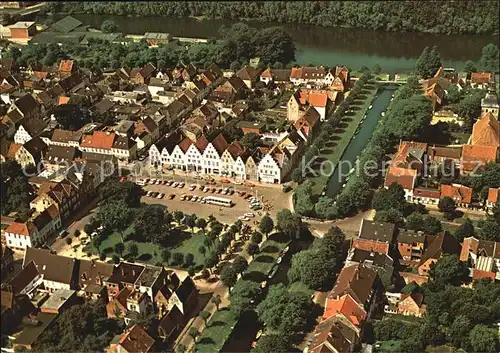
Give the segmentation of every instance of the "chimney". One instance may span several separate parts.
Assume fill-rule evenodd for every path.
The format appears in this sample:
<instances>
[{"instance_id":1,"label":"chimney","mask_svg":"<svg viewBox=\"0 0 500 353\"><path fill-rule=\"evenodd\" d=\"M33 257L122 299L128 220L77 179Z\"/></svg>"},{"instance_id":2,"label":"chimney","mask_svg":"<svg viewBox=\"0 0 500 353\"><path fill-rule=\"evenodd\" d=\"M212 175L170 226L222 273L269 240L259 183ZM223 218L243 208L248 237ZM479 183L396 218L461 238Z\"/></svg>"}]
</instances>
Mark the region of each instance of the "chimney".
<instances>
[{"instance_id":1,"label":"chimney","mask_svg":"<svg viewBox=\"0 0 500 353\"><path fill-rule=\"evenodd\" d=\"M135 269L132 270L132 275L135 276L136 274Z\"/></svg>"},{"instance_id":2,"label":"chimney","mask_svg":"<svg viewBox=\"0 0 500 353\"><path fill-rule=\"evenodd\" d=\"M121 271L122 276L125 276L125 272L123 267L122 266Z\"/></svg>"}]
</instances>

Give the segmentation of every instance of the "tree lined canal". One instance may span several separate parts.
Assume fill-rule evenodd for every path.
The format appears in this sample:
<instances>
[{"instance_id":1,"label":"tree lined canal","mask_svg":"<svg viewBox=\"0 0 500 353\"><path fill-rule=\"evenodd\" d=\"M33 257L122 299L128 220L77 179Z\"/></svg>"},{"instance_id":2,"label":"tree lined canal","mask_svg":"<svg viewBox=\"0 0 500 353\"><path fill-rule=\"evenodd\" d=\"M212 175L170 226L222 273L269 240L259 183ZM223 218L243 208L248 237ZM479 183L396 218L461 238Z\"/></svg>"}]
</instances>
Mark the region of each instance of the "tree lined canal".
<instances>
[{"instance_id":1,"label":"tree lined canal","mask_svg":"<svg viewBox=\"0 0 500 353\"><path fill-rule=\"evenodd\" d=\"M360 124L358 133L353 136L342 156L339 164L335 169L327 185L326 195L334 199L342 189L342 185L346 182L349 172L355 165L357 157L361 155L362 152L366 147L380 119L382 119L382 113L385 112L390 103L397 86L384 85L378 90L377 94L372 103L372 108L366 112L366 118Z\"/></svg>"},{"instance_id":2,"label":"tree lined canal","mask_svg":"<svg viewBox=\"0 0 500 353\"><path fill-rule=\"evenodd\" d=\"M351 28L325 28L311 25L283 24L249 21L249 25L258 28L277 26L283 27L292 37L296 45L296 60L298 64L305 65L309 64L330 66L337 65L347 65L353 69L358 69L362 66L373 67L376 63L385 71L391 73L410 71L414 69L415 60L420 54L425 46L437 45L445 66L462 69L467 59L476 60L480 58L482 48L489 43L497 43L499 39L498 35L494 36L454 35L438 35L412 32L406 33L374 31ZM237 21L210 19L200 21L192 18L148 17L136 17L84 14L74 14L73 17L94 28L99 28L104 20L113 20L117 25L119 31L125 34L143 34L147 32L165 32L175 36L184 37L219 38L219 28L224 25L229 26ZM52 17L55 22L66 15L59 14ZM38 21L43 22L47 17L39 17Z\"/></svg>"}]
</instances>

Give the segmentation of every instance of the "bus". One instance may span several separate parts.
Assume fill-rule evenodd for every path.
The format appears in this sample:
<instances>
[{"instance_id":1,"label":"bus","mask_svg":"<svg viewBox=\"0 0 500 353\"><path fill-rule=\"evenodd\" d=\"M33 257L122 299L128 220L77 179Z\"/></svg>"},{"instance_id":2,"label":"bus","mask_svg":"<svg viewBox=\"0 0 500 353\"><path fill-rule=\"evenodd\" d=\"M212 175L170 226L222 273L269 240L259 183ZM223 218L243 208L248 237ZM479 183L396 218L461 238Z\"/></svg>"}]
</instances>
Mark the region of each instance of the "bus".
<instances>
[{"instance_id":1,"label":"bus","mask_svg":"<svg viewBox=\"0 0 500 353\"><path fill-rule=\"evenodd\" d=\"M204 199L207 204L212 204L221 206L230 207L234 206L234 204L232 200L225 198L218 197L214 196L206 196Z\"/></svg>"}]
</instances>

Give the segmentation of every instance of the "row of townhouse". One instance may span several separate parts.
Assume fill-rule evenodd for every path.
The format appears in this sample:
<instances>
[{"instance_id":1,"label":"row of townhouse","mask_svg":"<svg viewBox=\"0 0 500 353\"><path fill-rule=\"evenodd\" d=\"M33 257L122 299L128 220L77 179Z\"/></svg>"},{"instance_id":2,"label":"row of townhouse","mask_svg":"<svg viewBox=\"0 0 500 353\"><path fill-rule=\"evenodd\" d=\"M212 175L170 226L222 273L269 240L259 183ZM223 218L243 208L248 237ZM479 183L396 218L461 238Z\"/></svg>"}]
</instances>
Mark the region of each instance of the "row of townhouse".
<instances>
[{"instance_id":1,"label":"row of townhouse","mask_svg":"<svg viewBox=\"0 0 500 353\"><path fill-rule=\"evenodd\" d=\"M252 180L269 183L281 183L283 179L297 162L305 142L303 137L293 128L289 133L276 142L272 147L259 147L252 151L244 148L236 141L229 143L220 133L211 142L203 135L195 141L188 138L178 129L152 146L149 151L149 162L152 167L174 168L198 173L232 177L244 180Z\"/></svg>"}]
</instances>

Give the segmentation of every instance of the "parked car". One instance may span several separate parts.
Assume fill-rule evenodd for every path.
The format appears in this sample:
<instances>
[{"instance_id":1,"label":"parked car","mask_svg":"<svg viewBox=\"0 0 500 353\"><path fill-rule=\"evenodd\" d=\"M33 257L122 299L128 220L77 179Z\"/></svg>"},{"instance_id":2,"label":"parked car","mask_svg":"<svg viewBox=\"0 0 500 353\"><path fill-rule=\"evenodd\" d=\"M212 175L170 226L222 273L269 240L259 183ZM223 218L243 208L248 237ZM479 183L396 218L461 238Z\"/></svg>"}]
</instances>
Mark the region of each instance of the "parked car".
<instances>
[{"instance_id":1,"label":"parked car","mask_svg":"<svg viewBox=\"0 0 500 353\"><path fill-rule=\"evenodd\" d=\"M186 199L186 195L184 193L182 196L181 194L180 200L183 201Z\"/></svg>"},{"instance_id":2,"label":"parked car","mask_svg":"<svg viewBox=\"0 0 500 353\"><path fill-rule=\"evenodd\" d=\"M235 191L233 189L229 189L229 194L232 195L233 195Z\"/></svg>"},{"instance_id":3,"label":"parked car","mask_svg":"<svg viewBox=\"0 0 500 353\"><path fill-rule=\"evenodd\" d=\"M167 187L168 186L170 186L175 182L173 180L170 180L166 182Z\"/></svg>"},{"instance_id":4,"label":"parked car","mask_svg":"<svg viewBox=\"0 0 500 353\"><path fill-rule=\"evenodd\" d=\"M192 186L191 184L188 190L190 191L194 191L196 189L196 185L192 184Z\"/></svg>"},{"instance_id":5,"label":"parked car","mask_svg":"<svg viewBox=\"0 0 500 353\"><path fill-rule=\"evenodd\" d=\"M150 179L149 182L150 185L152 185L156 183L156 179Z\"/></svg>"},{"instance_id":6,"label":"parked car","mask_svg":"<svg viewBox=\"0 0 500 353\"><path fill-rule=\"evenodd\" d=\"M220 194L221 193L223 189L221 188L220 187L217 191L217 194Z\"/></svg>"},{"instance_id":7,"label":"parked car","mask_svg":"<svg viewBox=\"0 0 500 353\"><path fill-rule=\"evenodd\" d=\"M211 188L210 192L211 190L211 193L215 193L216 192L216 188Z\"/></svg>"},{"instance_id":8,"label":"parked car","mask_svg":"<svg viewBox=\"0 0 500 353\"><path fill-rule=\"evenodd\" d=\"M198 196L194 195L193 197L192 195L191 201L195 202L196 200L197 202Z\"/></svg>"},{"instance_id":9,"label":"parked car","mask_svg":"<svg viewBox=\"0 0 500 353\"><path fill-rule=\"evenodd\" d=\"M243 221L247 221L250 219L248 217L244 216L239 216L238 219Z\"/></svg>"},{"instance_id":10,"label":"parked car","mask_svg":"<svg viewBox=\"0 0 500 353\"><path fill-rule=\"evenodd\" d=\"M255 217L254 213L248 212L243 215L250 218L251 218Z\"/></svg>"},{"instance_id":11,"label":"parked car","mask_svg":"<svg viewBox=\"0 0 500 353\"><path fill-rule=\"evenodd\" d=\"M173 182L172 187L176 188L179 184L178 182Z\"/></svg>"},{"instance_id":12,"label":"parked car","mask_svg":"<svg viewBox=\"0 0 500 353\"><path fill-rule=\"evenodd\" d=\"M173 198L174 200L175 194L170 194L168 197L168 199L172 200Z\"/></svg>"},{"instance_id":13,"label":"parked car","mask_svg":"<svg viewBox=\"0 0 500 353\"><path fill-rule=\"evenodd\" d=\"M146 194L147 197L150 197L152 193L152 191L148 191Z\"/></svg>"},{"instance_id":14,"label":"parked car","mask_svg":"<svg viewBox=\"0 0 500 353\"><path fill-rule=\"evenodd\" d=\"M158 199L162 199L164 196L164 194L163 193L159 193L157 197Z\"/></svg>"},{"instance_id":15,"label":"parked car","mask_svg":"<svg viewBox=\"0 0 500 353\"><path fill-rule=\"evenodd\" d=\"M183 188L185 185L185 183L184 182L180 182L178 186L179 188Z\"/></svg>"},{"instance_id":16,"label":"parked car","mask_svg":"<svg viewBox=\"0 0 500 353\"><path fill-rule=\"evenodd\" d=\"M263 209L261 208L263 207L259 204L252 204L254 205L250 205L250 208L255 211Z\"/></svg>"},{"instance_id":17,"label":"parked car","mask_svg":"<svg viewBox=\"0 0 500 353\"><path fill-rule=\"evenodd\" d=\"M159 185L162 184L162 181L158 179L157 181L156 179L155 185Z\"/></svg>"}]
</instances>

